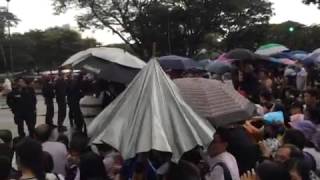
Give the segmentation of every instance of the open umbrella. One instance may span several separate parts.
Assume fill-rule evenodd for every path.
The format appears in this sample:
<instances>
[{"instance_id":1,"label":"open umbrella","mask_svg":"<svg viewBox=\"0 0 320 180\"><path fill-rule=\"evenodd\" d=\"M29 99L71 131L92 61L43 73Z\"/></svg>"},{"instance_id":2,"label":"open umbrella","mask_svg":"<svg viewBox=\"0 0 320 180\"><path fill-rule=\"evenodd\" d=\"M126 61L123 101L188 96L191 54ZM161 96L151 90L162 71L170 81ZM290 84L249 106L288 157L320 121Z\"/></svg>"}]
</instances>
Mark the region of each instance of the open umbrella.
<instances>
[{"instance_id":1,"label":"open umbrella","mask_svg":"<svg viewBox=\"0 0 320 180\"><path fill-rule=\"evenodd\" d=\"M207 71L213 73L221 75L227 72L231 72L232 70L232 66L231 64L219 61L214 61L210 63L207 67Z\"/></svg>"},{"instance_id":2,"label":"open umbrella","mask_svg":"<svg viewBox=\"0 0 320 180\"><path fill-rule=\"evenodd\" d=\"M96 74L101 78L108 80L126 84L130 82L141 68L142 68L146 65L143 61L127 52L121 49L117 48L107 48L103 47L101 48L91 48L84 51L79 52L72 56L61 65L63 67L71 67L76 68L83 69Z\"/></svg>"},{"instance_id":3,"label":"open umbrella","mask_svg":"<svg viewBox=\"0 0 320 180\"><path fill-rule=\"evenodd\" d=\"M172 153L172 161L177 162L184 153L191 150L197 146L206 146L211 142L214 129L207 120L203 119L193 111L191 107L185 102L180 94L178 89L161 68L156 60L151 60L145 68L143 68L123 93L119 96L105 109L95 118L88 128L88 133L94 143L106 143L117 149L125 160L133 158L136 154L153 150Z\"/></svg>"},{"instance_id":4,"label":"open umbrella","mask_svg":"<svg viewBox=\"0 0 320 180\"><path fill-rule=\"evenodd\" d=\"M192 59L185 57L178 56L172 55L168 55L170 56L163 56L159 58L159 62L162 68L165 70L171 69L172 70L183 70L181 71L191 70L202 69L200 65L195 61Z\"/></svg>"},{"instance_id":5,"label":"open umbrella","mask_svg":"<svg viewBox=\"0 0 320 180\"><path fill-rule=\"evenodd\" d=\"M279 44L271 43L272 44L267 44L260 47L258 49L255 53L260 55L269 56L277 54L282 52L285 51L289 50L288 48L284 46Z\"/></svg>"},{"instance_id":6,"label":"open umbrella","mask_svg":"<svg viewBox=\"0 0 320 180\"><path fill-rule=\"evenodd\" d=\"M208 65L213 62L212 60L208 59L203 59L205 60L200 60L198 63L204 70L208 70Z\"/></svg>"},{"instance_id":7,"label":"open umbrella","mask_svg":"<svg viewBox=\"0 0 320 180\"><path fill-rule=\"evenodd\" d=\"M272 62L284 65L295 65L296 63L297 62L287 58L272 58L271 56L270 61Z\"/></svg>"},{"instance_id":8,"label":"open umbrella","mask_svg":"<svg viewBox=\"0 0 320 180\"><path fill-rule=\"evenodd\" d=\"M309 65L316 64L320 64L320 53L313 53L311 54L307 57L304 59L303 63Z\"/></svg>"},{"instance_id":9,"label":"open umbrella","mask_svg":"<svg viewBox=\"0 0 320 180\"><path fill-rule=\"evenodd\" d=\"M201 78L186 78L184 79L176 79L174 82L179 88L182 95L187 103L197 112L203 117L207 119L215 126L221 126L245 120L251 117L255 110L255 105L250 102L249 100L242 96L230 86L219 81Z\"/></svg>"},{"instance_id":10,"label":"open umbrella","mask_svg":"<svg viewBox=\"0 0 320 180\"><path fill-rule=\"evenodd\" d=\"M229 59L242 60L253 60L254 58L254 52L253 54L250 50L246 49L238 48L239 49L235 49L228 52L225 56L225 57Z\"/></svg>"}]
</instances>

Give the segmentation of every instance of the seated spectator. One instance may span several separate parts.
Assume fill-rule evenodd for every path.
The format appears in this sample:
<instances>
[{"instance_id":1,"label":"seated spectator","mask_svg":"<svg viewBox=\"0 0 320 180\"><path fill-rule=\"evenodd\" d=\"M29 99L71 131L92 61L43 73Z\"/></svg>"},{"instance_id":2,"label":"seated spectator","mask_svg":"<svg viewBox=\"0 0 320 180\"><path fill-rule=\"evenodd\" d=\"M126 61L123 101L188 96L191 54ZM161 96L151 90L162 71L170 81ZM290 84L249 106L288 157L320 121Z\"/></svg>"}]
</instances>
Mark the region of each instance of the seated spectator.
<instances>
[{"instance_id":1,"label":"seated spectator","mask_svg":"<svg viewBox=\"0 0 320 180\"><path fill-rule=\"evenodd\" d=\"M98 155L92 152L88 152L85 154L81 155L80 160L80 180L108 180L107 174L106 174L103 162L103 159Z\"/></svg>"},{"instance_id":2,"label":"seated spectator","mask_svg":"<svg viewBox=\"0 0 320 180\"><path fill-rule=\"evenodd\" d=\"M290 144L294 145L300 149L300 150L304 150L303 149L306 143L306 139L303 133L298 130L292 129L290 129L286 131L282 139L282 144Z\"/></svg>"},{"instance_id":3,"label":"seated spectator","mask_svg":"<svg viewBox=\"0 0 320 180\"><path fill-rule=\"evenodd\" d=\"M122 166L122 161L121 154L118 152L113 148L107 144L95 144L100 155L103 159L104 166L107 173L110 179L114 179L114 177L118 175Z\"/></svg>"},{"instance_id":4,"label":"seated spectator","mask_svg":"<svg viewBox=\"0 0 320 180\"><path fill-rule=\"evenodd\" d=\"M11 131L7 130L0 130L0 138L3 142L4 143L11 147L12 145L12 141L13 139Z\"/></svg>"},{"instance_id":5,"label":"seated spectator","mask_svg":"<svg viewBox=\"0 0 320 180\"><path fill-rule=\"evenodd\" d=\"M192 163L185 161L181 160L178 164L170 164L170 167L167 174L165 175L164 180L179 180L177 179L186 180L201 180L201 177L199 169L194 165Z\"/></svg>"},{"instance_id":6,"label":"seated spectator","mask_svg":"<svg viewBox=\"0 0 320 180\"><path fill-rule=\"evenodd\" d=\"M312 172L308 166L303 159L299 158L294 158L290 160L286 163L287 169L288 169L292 180L311 180L310 176L312 175Z\"/></svg>"},{"instance_id":7,"label":"seated spectator","mask_svg":"<svg viewBox=\"0 0 320 180\"><path fill-rule=\"evenodd\" d=\"M68 136L67 136L64 134L59 134L58 139L57 137L57 142L59 142L65 145L65 146L68 151L69 147L69 140Z\"/></svg>"},{"instance_id":8,"label":"seated spectator","mask_svg":"<svg viewBox=\"0 0 320 180\"><path fill-rule=\"evenodd\" d=\"M69 153L67 159L67 168L66 175L65 179L68 180L75 180L73 179L79 180L80 178L80 173L79 169L80 161L80 156L90 151L89 144L88 146L89 141L88 137L83 133L79 132L77 132L73 134L71 138L70 145Z\"/></svg>"},{"instance_id":9,"label":"seated spectator","mask_svg":"<svg viewBox=\"0 0 320 180\"><path fill-rule=\"evenodd\" d=\"M288 171L285 167L284 165L275 162L269 161L265 161L259 165L256 169L256 172L249 172L245 174L241 177L241 180L292 180Z\"/></svg>"},{"instance_id":10,"label":"seated spectator","mask_svg":"<svg viewBox=\"0 0 320 180\"><path fill-rule=\"evenodd\" d=\"M35 135L35 139L36 139L42 143L43 152L44 151L48 152L52 156L54 163L54 167L53 172L65 176L66 172L65 173L65 168L67 163L66 158L67 160L67 150L64 144L63 144L59 142L49 141L49 137L51 136L52 128L49 126L51 125L43 124L36 127L34 135Z\"/></svg>"},{"instance_id":11,"label":"seated spectator","mask_svg":"<svg viewBox=\"0 0 320 180\"><path fill-rule=\"evenodd\" d=\"M9 180L10 175L12 167L11 169L11 161L9 160L10 159L4 156L0 156L0 180Z\"/></svg>"},{"instance_id":12,"label":"seated spectator","mask_svg":"<svg viewBox=\"0 0 320 180\"><path fill-rule=\"evenodd\" d=\"M237 160L240 173L241 174L249 170L250 170L256 166L256 163L259 159L259 147L255 144L254 144L249 136L246 132L244 128L236 125L231 128L228 128L229 133L228 142L228 147L227 151L233 155L236 159Z\"/></svg>"},{"instance_id":13,"label":"seated spectator","mask_svg":"<svg viewBox=\"0 0 320 180\"><path fill-rule=\"evenodd\" d=\"M227 151L228 146L229 144L228 133L228 129L224 128L218 128L214 136L214 140L211 143L208 149L209 158L208 161L210 169L208 174L206 175L205 179L208 180L239 180L240 178L239 173L239 169L235 157Z\"/></svg>"},{"instance_id":14,"label":"seated spectator","mask_svg":"<svg viewBox=\"0 0 320 180\"><path fill-rule=\"evenodd\" d=\"M303 154L301 150L297 147L293 145L289 144L284 144L286 145L281 146L276 153L274 160L277 162L281 163L285 163L291 159L294 158L303 158Z\"/></svg>"},{"instance_id":15,"label":"seated spectator","mask_svg":"<svg viewBox=\"0 0 320 180\"><path fill-rule=\"evenodd\" d=\"M40 143L32 139L28 138L22 140L18 145L17 143L16 152L16 159L18 167L22 174L20 180L45 180L46 175L45 172L43 165L43 154L42 147Z\"/></svg>"},{"instance_id":16,"label":"seated spectator","mask_svg":"<svg viewBox=\"0 0 320 180\"><path fill-rule=\"evenodd\" d=\"M43 164L46 174L46 180L64 180L64 177L61 175L56 173L52 173L54 166L54 164L52 156L48 152L44 151L43 152Z\"/></svg>"}]
</instances>

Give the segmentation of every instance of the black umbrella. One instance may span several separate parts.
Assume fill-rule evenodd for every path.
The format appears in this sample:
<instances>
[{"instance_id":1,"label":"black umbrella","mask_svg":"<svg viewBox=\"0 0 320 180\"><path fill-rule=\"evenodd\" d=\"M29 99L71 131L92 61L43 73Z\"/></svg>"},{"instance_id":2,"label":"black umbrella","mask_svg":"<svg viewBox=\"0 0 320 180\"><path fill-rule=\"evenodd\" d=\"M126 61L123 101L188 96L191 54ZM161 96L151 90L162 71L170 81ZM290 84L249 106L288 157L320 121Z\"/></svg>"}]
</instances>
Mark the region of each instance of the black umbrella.
<instances>
[{"instance_id":1,"label":"black umbrella","mask_svg":"<svg viewBox=\"0 0 320 180\"><path fill-rule=\"evenodd\" d=\"M192 59L184 57L172 55L168 56L163 56L159 58L159 62L162 68L166 70L168 69L175 70L180 70L184 71L189 70L198 70L196 69L202 70L201 66L195 61Z\"/></svg>"},{"instance_id":2,"label":"black umbrella","mask_svg":"<svg viewBox=\"0 0 320 180\"><path fill-rule=\"evenodd\" d=\"M82 69L84 70L95 74L100 78L110 81L126 84L130 83L138 72L141 70L124 66L114 63L108 62L100 58L95 57L91 56L81 62L74 67L77 68Z\"/></svg>"},{"instance_id":3,"label":"black umbrella","mask_svg":"<svg viewBox=\"0 0 320 180\"><path fill-rule=\"evenodd\" d=\"M226 58L230 59L241 60L253 60L255 57L254 53L253 53L249 50L248 49L244 49L238 48L239 49L235 49L230 51L226 54Z\"/></svg>"},{"instance_id":4,"label":"black umbrella","mask_svg":"<svg viewBox=\"0 0 320 180\"><path fill-rule=\"evenodd\" d=\"M208 72L209 72L221 75L225 73L233 71L232 70L232 65L230 64L219 61L214 61L209 64L207 70L208 68Z\"/></svg>"}]
</instances>

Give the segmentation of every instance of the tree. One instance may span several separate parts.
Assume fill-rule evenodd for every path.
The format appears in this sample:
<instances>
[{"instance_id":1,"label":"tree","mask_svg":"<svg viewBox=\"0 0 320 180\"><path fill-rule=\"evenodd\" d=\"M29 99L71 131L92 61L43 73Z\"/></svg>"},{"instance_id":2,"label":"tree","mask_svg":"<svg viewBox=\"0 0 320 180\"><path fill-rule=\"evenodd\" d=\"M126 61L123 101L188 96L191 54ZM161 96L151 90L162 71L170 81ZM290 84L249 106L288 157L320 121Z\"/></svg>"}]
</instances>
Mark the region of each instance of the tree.
<instances>
[{"instance_id":1,"label":"tree","mask_svg":"<svg viewBox=\"0 0 320 180\"><path fill-rule=\"evenodd\" d=\"M9 58L8 54L6 54L4 47L4 42L8 39L6 38L11 38L7 35L10 33L6 33L6 29L14 26L18 24L19 20L13 13L7 11L9 10L5 7L0 7L0 52L2 61L0 61L0 64L3 69L8 69L8 63L7 59L9 59L8 56Z\"/></svg>"},{"instance_id":2,"label":"tree","mask_svg":"<svg viewBox=\"0 0 320 180\"><path fill-rule=\"evenodd\" d=\"M245 48L253 50L257 49L261 45L269 43L277 43L282 44L286 46L290 49L297 50L303 50L311 52L315 49L319 48L320 36L320 26L316 25L312 26L308 26L295 22L289 21L280 24L258 25L254 26L241 30L237 32L231 33L225 38L223 44L226 50L229 50L235 48Z\"/></svg>"},{"instance_id":3,"label":"tree","mask_svg":"<svg viewBox=\"0 0 320 180\"><path fill-rule=\"evenodd\" d=\"M309 5L310 4L315 4L319 6L320 8L320 0L302 0L302 2Z\"/></svg>"},{"instance_id":4,"label":"tree","mask_svg":"<svg viewBox=\"0 0 320 180\"><path fill-rule=\"evenodd\" d=\"M214 1L206 0L53 0L55 9L57 13L61 13L71 8L81 8L86 10L86 14L82 14L77 17L78 23L82 28L105 28L109 29L118 36L137 53L146 58L150 57L152 49L154 43L156 43L158 52L161 55L170 53L184 55L194 55L199 45L207 34L214 33L220 34L224 36L230 33L258 24L267 24L272 14L271 2L264 0L218 0Z\"/></svg>"},{"instance_id":5,"label":"tree","mask_svg":"<svg viewBox=\"0 0 320 180\"><path fill-rule=\"evenodd\" d=\"M44 70L55 69L71 56L79 51L99 45L95 39L82 39L80 34L76 31L67 28L55 27L43 31L39 30L33 30L29 32L22 34L13 34L10 41L7 39L3 41L4 52L8 55L9 50L10 43L13 51L13 57L16 71L22 71L28 69L40 70ZM0 72L5 70L1 65Z\"/></svg>"}]
</instances>

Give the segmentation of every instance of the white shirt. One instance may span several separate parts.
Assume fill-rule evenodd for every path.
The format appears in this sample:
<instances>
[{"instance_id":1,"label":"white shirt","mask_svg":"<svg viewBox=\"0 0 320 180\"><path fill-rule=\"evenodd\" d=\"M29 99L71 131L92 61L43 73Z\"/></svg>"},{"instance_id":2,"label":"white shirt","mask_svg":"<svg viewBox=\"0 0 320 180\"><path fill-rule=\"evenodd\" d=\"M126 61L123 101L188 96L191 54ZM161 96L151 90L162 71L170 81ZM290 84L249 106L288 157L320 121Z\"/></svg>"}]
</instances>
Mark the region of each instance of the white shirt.
<instances>
[{"instance_id":1,"label":"white shirt","mask_svg":"<svg viewBox=\"0 0 320 180\"><path fill-rule=\"evenodd\" d=\"M88 95L83 97L80 101L80 108L84 118L86 125L89 126L89 125L96 116L103 110L102 107L103 95L102 93L99 97L91 96Z\"/></svg>"},{"instance_id":2,"label":"white shirt","mask_svg":"<svg viewBox=\"0 0 320 180\"><path fill-rule=\"evenodd\" d=\"M308 75L306 70L304 69L306 68L301 68L301 69L297 74L296 81L297 89L302 91L303 90L305 89L307 75Z\"/></svg>"},{"instance_id":3,"label":"white shirt","mask_svg":"<svg viewBox=\"0 0 320 180\"><path fill-rule=\"evenodd\" d=\"M63 144L59 142L55 142L47 141L42 144L43 150L44 151L48 152L52 157L53 158L54 166L53 173L61 174L61 175L65 176L66 174L65 169L67 162L67 150L64 144Z\"/></svg>"},{"instance_id":4,"label":"white shirt","mask_svg":"<svg viewBox=\"0 0 320 180\"><path fill-rule=\"evenodd\" d=\"M216 164L221 162L225 164L227 168L228 168L232 178L232 180L240 180L239 170L235 157L231 154L227 152L224 152L217 156L212 158L208 158L210 169L211 170L208 174L207 173L206 180L224 180L224 172L222 167L220 166L216 166Z\"/></svg>"}]
</instances>

